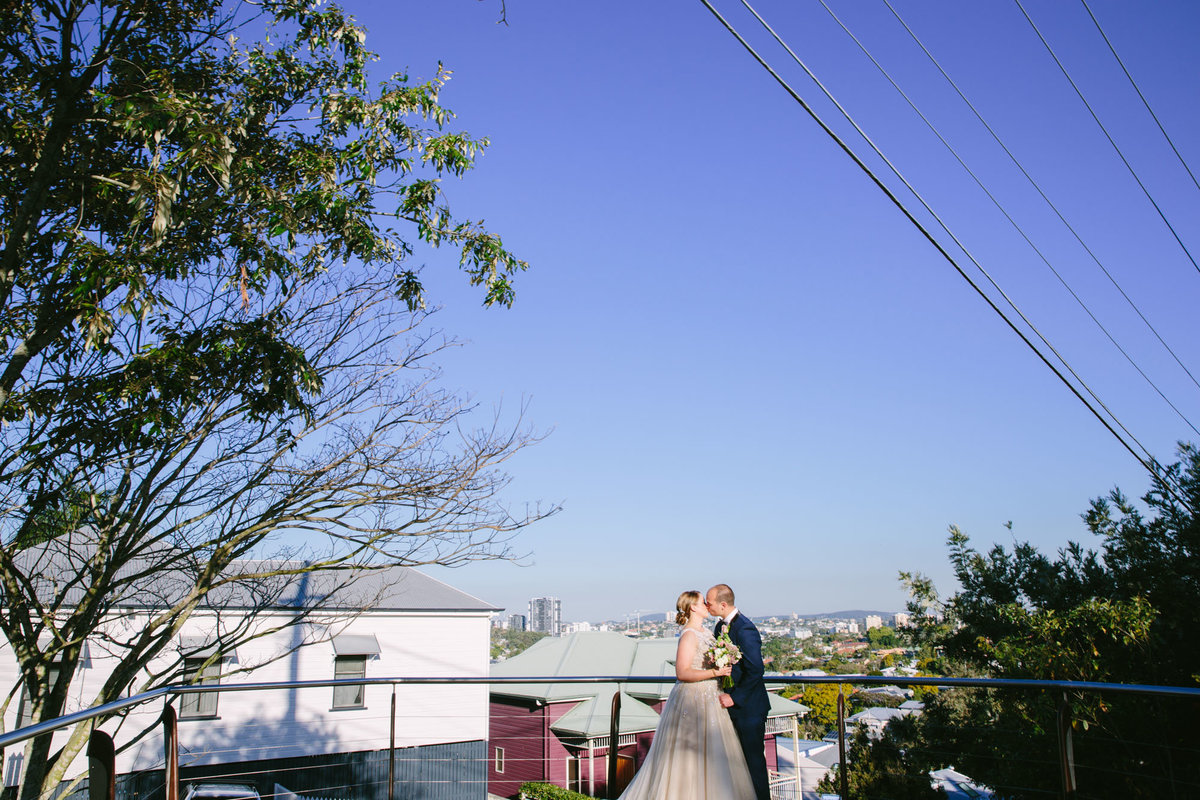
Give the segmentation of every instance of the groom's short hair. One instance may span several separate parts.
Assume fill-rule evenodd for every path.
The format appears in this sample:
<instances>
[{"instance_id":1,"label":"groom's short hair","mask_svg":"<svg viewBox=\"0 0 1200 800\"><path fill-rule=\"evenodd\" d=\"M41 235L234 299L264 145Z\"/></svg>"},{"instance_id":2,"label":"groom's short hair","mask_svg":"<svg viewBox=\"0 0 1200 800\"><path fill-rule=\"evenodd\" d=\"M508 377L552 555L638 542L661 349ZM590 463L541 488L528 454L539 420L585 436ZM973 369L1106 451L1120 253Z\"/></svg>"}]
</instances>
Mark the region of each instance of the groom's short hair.
<instances>
[{"instance_id":1,"label":"groom's short hair","mask_svg":"<svg viewBox=\"0 0 1200 800\"><path fill-rule=\"evenodd\" d=\"M718 603L726 603L730 605L734 605L734 593L731 587L722 583L712 587L715 592L714 600Z\"/></svg>"}]
</instances>

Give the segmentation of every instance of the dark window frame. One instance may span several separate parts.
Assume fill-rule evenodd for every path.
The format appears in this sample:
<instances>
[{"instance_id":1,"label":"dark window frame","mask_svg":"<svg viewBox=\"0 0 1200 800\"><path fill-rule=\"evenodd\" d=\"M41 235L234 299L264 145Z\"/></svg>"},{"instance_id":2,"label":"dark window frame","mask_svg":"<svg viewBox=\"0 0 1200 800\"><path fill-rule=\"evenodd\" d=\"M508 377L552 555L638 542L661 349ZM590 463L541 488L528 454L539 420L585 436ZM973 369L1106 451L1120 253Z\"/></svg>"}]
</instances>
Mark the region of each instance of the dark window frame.
<instances>
[{"instance_id":1,"label":"dark window frame","mask_svg":"<svg viewBox=\"0 0 1200 800\"><path fill-rule=\"evenodd\" d=\"M184 658L184 665L181 682L191 685L220 685L222 658L205 657ZM180 698L179 719L212 719L218 717L218 702L219 692L184 693Z\"/></svg>"},{"instance_id":2,"label":"dark window frame","mask_svg":"<svg viewBox=\"0 0 1200 800\"><path fill-rule=\"evenodd\" d=\"M334 656L334 680L351 679L366 679L366 665L369 655L363 654L345 654ZM331 710L354 710L366 708L365 701L365 684L334 686Z\"/></svg>"}]
</instances>

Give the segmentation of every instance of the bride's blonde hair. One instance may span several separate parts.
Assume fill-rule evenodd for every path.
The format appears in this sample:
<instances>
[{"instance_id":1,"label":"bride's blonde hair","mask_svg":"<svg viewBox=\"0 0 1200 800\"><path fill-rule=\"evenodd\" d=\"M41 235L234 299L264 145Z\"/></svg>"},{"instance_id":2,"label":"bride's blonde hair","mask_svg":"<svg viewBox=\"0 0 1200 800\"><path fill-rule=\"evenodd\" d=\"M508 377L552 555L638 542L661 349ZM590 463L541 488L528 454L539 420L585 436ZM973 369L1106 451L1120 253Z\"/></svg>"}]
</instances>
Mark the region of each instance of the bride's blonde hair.
<instances>
[{"instance_id":1,"label":"bride's blonde hair","mask_svg":"<svg viewBox=\"0 0 1200 800\"><path fill-rule=\"evenodd\" d=\"M690 590L682 592L677 601L677 612L675 620L678 625L686 625L691 615L691 607L700 600L701 596L700 592L696 590Z\"/></svg>"}]
</instances>

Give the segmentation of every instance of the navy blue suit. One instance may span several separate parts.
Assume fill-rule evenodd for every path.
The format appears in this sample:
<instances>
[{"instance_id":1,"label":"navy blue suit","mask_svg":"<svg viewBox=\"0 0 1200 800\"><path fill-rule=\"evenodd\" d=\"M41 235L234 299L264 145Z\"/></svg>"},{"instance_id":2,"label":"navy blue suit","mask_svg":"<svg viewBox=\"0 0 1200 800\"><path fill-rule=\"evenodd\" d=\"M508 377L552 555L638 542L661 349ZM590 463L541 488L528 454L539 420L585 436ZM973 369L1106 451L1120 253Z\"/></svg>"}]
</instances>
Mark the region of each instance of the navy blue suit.
<instances>
[{"instance_id":1,"label":"navy blue suit","mask_svg":"<svg viewBox=\"0 0 1200 800\"><path fill-rule=\"evenodd\" d=\"M751 620L739 611L728 627L729 638L742 651L742 658L732 667L733 688L727 690L734 703L728 710L742 747L758 800L771 800L764 747L766 721L769 709L769 700L763 679L764 671L761 635ZM717 623L717 636L725 630L724 620Z\"/></svg>"}]
</instances>

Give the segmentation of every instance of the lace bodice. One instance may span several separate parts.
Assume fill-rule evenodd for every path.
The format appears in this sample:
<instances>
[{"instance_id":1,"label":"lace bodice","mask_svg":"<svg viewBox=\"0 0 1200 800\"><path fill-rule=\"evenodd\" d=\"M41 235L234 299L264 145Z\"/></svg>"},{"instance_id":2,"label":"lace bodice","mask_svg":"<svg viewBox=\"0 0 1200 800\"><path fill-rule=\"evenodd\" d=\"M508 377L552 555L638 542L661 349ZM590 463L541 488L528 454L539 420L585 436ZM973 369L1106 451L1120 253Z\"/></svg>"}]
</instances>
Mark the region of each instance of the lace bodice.
<instances>
[{"instance_id":1,"label":"lace bodice","mask_svg":"<svg viewBox=\"0 0 1200 800\"><path fill-rule=\"evenodd\" d=\"M702 628L698 630L685 627L680 636L690 635L689 632L697 637L698 642L697 647L690 666L694 669L702 669L706 667L703 662L704 655L712 645L714 641L714 636L708 629Z\"/></svg>"}]
</instances>

